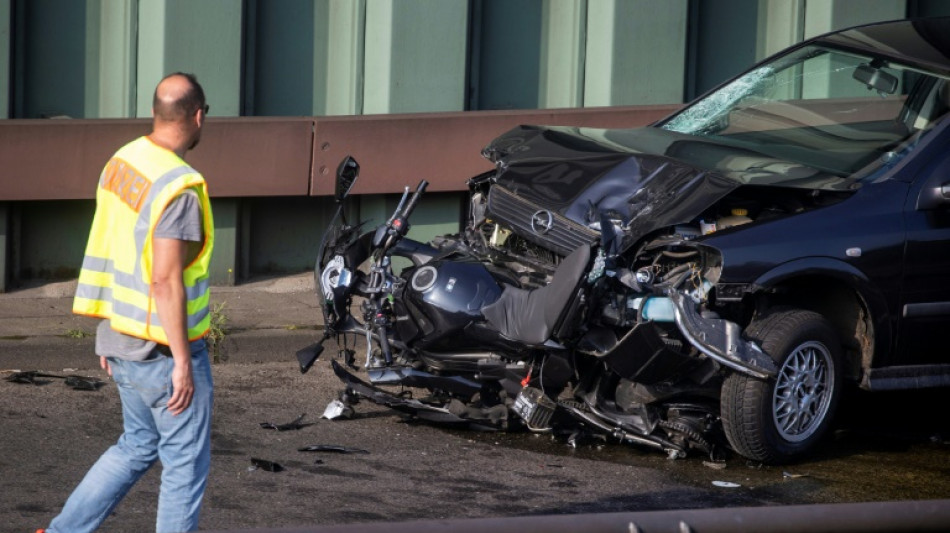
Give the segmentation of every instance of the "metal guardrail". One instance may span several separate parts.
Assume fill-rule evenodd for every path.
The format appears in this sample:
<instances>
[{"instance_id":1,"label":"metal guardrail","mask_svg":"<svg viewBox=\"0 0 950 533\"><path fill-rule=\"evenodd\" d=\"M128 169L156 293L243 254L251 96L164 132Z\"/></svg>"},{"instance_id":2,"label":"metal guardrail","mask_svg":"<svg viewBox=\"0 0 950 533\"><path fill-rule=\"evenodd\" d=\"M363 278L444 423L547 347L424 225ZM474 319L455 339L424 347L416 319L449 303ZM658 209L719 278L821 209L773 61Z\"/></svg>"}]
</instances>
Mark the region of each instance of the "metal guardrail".
<instances>
[{"instance_id":1,"label":"metal guardrail","mask_svg":"<svg viewBox=\"0 0 950 533\"><path fill-rule=\"evenodd\" d=\"M371 523L289 528L240 530L249 533L446 533L543 533L724 533L747 532L776 533L867 533L917 531L950 532L950 500L925 500L918 501L723 508L592 514L531 516L504 518L461 519Z\"/></svg>"},{"instance_id":2,"label":"metal guardrail","mask_svg":"<svg viewBox=\"0 0 950 533\"><path fill-rule=\"evenodd\" d=\"M487 111L333 117L261 117L209 118L198 147L186 159L207 177L212 197L319 196L332 194L333 174L339 161L350 153L359 159L363 175L354 194L399 193L403 185L426 175L432 191L459 191L465 189L465 179L492 168L479 154L488 141L519 124L561 125L608 128L630 128L649 124L677 109L679 105L513 111ZM149 119L39 119L35 120L0 120L0 160L5 165L0 182L0 201L92 199L101 168L119 146L151 130Z\"/></svg>"}]
</instances>

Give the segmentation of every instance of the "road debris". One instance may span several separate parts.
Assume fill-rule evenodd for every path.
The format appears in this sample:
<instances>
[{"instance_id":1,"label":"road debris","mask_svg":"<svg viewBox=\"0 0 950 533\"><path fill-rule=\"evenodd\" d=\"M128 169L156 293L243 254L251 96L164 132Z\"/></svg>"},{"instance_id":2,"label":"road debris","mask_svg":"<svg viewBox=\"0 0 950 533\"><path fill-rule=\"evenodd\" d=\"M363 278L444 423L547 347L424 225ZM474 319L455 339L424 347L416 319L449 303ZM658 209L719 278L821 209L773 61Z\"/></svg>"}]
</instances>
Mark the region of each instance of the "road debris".
<instances>
[{"instance_id":1,"label":"road debris","mask_svg":"<svg viewBox=\"0 0 950 533\"><path fill-rule=\"evenodd\" d=\"M301 452L321 452L347 454L370 454L368 450L337 445L317 444L315 445L310 445L297 450Z\"/></svg>"},{"instance_id":2,"label":"road debris","mask_svg":"<svg viewBox=\"0 0 950 533\"><path fill-rule=\"evenodd\" d=\"M96 378L76 375L70 375L64 376L32 370L33 371L15 371L4 379L12 383L30 384L38 386L50 383L55 379L59 379L64 381L65 385L77 390L88 390L95 391L107 383Z\"/></svg>"},{"instance_id":3,"label":"road debris","mask_svg":"<svg viewBox=\"0 0 950 533\"><path fill-rule=\"evenodd\" d=\"M314 424L311 423L305 424L301 423L307 413L303 413L296 419L290 422L282 424L276 424L269 422L263 422L259 423L260 427L264 429L272 429L278 431L284 431L297 430Z\"/></svg>"},{"instance_id":4,"label":"road debris","mask_svg":"<svg viewBox=\"0 0 950 533\"><path fill-rule=\"evenodd\" d=\"M810 477L810 475L808 474L795 474L788 471L783 471L783 478L786 479L795 479L805 477Z\"/></svg>"},{"instance_id":5,"label":"road debris","mask_svg":"<svg viewBox=\"0 0 950 533\"><path fill-rule=\"evenodd\" d=\"M340 400L332 400L327 406L321 418L323 418L331 420L339 418L343 418L348 419L353 417L354 411L351 407L345 404Z\"/></svg>"},{"instance_id":6,"label":"road debris","mask_svg":"<svg viewBox=\"0 0 950 533\"><path fill-rule=\"evenodd\" d=\"M284 470L284 467L278 463L253 457L250 459L252 466L249 470L254 470L259 469L264 470L270 472L280 472Z\"/></svg>"},{"instance_id":7,"label":"road debris","mask_svg":"<svg viewBox=\"0 0 950 533\"><path fill-rule=\"evenodd\" d=\"M737 488L742 486L737 483L725 481L713 481L712 484L717 487L726 488Z\"/></svg>"}]
</instances>

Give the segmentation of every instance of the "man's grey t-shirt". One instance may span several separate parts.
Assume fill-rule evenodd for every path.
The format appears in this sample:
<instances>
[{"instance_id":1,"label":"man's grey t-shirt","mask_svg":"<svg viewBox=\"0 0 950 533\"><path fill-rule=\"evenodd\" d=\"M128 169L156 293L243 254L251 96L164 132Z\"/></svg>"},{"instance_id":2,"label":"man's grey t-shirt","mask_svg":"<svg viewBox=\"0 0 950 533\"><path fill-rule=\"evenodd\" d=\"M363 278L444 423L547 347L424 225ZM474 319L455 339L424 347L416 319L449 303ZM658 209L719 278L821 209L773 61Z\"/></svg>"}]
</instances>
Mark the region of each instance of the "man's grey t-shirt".
<instances>
[{"instance_id":1,"label":"man's grey t-shirt","mask_svg":"<svg viewBox=\"0 0 950 533\"><path fill-rule=\"evenodd\" d=\"M154 231L154 238L169 238L199 243L203 241L201 206L197 193L191 189L186 189L167 206ZM157 345L155 341L150 341L118 332L110 328L110 320L102 320L98 326L96 340L96 355L132 361L141 361L149 358ZM189 245L189 253L193 249Z\"/></svg>"}]
</instances>

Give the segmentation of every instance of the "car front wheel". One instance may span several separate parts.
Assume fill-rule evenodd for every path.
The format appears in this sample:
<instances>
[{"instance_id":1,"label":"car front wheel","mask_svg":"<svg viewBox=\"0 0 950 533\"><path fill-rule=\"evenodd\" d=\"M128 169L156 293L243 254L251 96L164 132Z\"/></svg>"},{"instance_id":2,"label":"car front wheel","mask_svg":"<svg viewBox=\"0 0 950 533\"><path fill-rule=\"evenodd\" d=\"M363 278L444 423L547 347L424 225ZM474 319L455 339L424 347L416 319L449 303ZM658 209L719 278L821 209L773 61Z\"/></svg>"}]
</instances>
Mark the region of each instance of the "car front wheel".
<instances>
[{"instance_id":1,"label":"car front wheel","mask_svg":"<svg viewBox=\"0 0 950 533\"><path fill-rule=\"evenodd\" d=\"M722 387L721 408L723 427L730 445L739 453L748 458L770 464L788 462L808 452L821 440L831 425L841 388L840 345L834 331L826 319L814 312L797 309L776 309L752 323L746 331L746 336L757 343L776 363L779 372L773 380L762 380L739 374L732 374L725 379Z\"/></svg>"}]
</instances>

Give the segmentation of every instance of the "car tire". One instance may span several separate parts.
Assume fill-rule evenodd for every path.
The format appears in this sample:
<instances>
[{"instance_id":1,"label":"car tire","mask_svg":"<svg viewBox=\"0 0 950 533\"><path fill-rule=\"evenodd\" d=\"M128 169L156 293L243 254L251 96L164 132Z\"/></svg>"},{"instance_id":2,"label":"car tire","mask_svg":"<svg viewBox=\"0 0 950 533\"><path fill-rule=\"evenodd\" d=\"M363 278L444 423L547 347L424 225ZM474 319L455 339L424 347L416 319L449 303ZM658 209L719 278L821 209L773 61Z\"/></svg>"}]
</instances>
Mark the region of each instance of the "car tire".
<instances>
[{"instance_id":1,"label":"car tire","mask_svg":"<svg viewBox=\"0 0 950 533\"><path fill-rule=\"evenodd\" d=\"M830 323L819 314L807 310L777 308L756 320L745 330L746 337L754 341L775 361L778 371L775 379L763 380L737 373L730 374L723 382L721 401L721 413L724 432L733 449L747 458L769 464L778 464L788 462L808 452L820 441L830 428L842 387L840 344Z\"/></svg>"}]
</instances>

